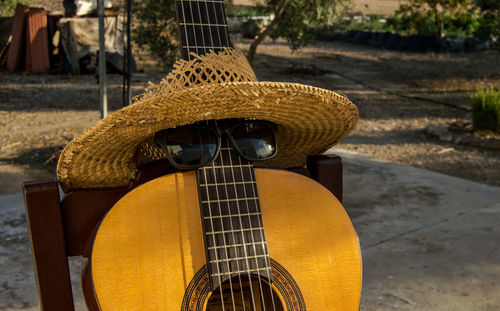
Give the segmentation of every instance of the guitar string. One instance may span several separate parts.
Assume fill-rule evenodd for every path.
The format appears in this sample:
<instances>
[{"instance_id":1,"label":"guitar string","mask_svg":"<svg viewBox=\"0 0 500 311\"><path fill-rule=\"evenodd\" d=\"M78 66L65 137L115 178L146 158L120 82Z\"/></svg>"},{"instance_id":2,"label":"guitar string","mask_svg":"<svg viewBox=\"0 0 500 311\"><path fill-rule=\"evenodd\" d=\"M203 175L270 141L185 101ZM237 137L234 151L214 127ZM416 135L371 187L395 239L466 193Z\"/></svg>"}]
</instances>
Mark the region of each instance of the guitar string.
<instances>
[{"instance_id":1,"label":"guitar string","mask_svg":"<svg viewBox=\"0 0 500 311\"><path fill-rule=\"evenodd\" d=\"M264 293L262 285L262 280L260 272L258 270L257 275L258 273L258 277L260 292L260 296L262 300L262 304L264 311L266 310L264 300ZM262 236L262 229L260 229L261 235L262 248L265 255L266 253L265 241ZM251 234L253 244L254 252L257 253L256 248L255 238L253 232ZM238 157L239 165L242 177L244 176L243 168L241 164L241 157ZM255 182L255 180L253 180L251 172L252 172L253 168L252 166L249 166L250 176L249 174L250 181ZM255 201L255 206L257 210L260 210L258 203L258 197ZM247 216L249 221L250 227L253 227L251 216ZM258 258L255 258L256 262L256 268L260 270L259 263ZM247 199L246 202L248 209L250 208L249 201L251 199ZM249 198L246 191L246 186L244 189L245 197ZM265 267L267 271L269 268L267 264L267 258ZM263 228L259 223L259 228ZM252 188L256 184L252 184ZM257 198L254 196L250 197L253 198ZM269 276L269 270L268 272L268 278ZM272 296L272 292L271 290L271 298ZM273 309L275 309L273 303ZM255 195L255 191L254 194Z\"/></svg>"},{"instance_id":2,"label":"guitar string","mask_svg":"<svg viewBox=\"0 0 500 311\"><path fill-rule=\"evenodd\" d=\"M192 25L191 25L193 30L193 34L195 46L196 54L199 55L198 48L199 48L198 44L198 40L197 38L195 25ZM190 9L191 17L193 24L194 24L194 16L192 6L192 1L188 1Z\"/></svg>"},{"instance_id":3,"label":"guitar string","mask_svg":"<svg viewBox=\"0 0 500 311\"><path fill-rule=\"evenodd\" d=\"M187 53L188 60L191 60L190 49L190 45L187 27L187 23L185 11L184 7L185 1L180 0L182 9L183 19L185 26L185 30ZM220 275L219 265L218 262L216 266L217 270L221 299L222 307L222 311L225 311L225 307L223 299L222 279ZM198 47L196 31L193 25L193 32L194 42L197 55L198 53ZM191 20L194 21L194 16L192 8L191 1L189 1L191 16ZM203 169L204 177L207 184L207 178L206 171ZM218 256L217 249L214 250L216 260L218 260ZM215 235L212 235L212 238L215 246L217 244L215 239ZM212 216L211 213L210 203L208 203L210 217ZM207 194L207 199L209 198L208 187L206 188ZM201 135L199 139L201 146ZM211 217L212 226L213 228L213 222Z\"/></svg>"},{"instance_id":4,"label":"guitar string","mask_svg":"<svg viewBox=\"0 0 500 311\"><path fill-rule=\"evenodd\" d=\"M277 310L276 309L273 292L271 283L272 281L272 273L270 265L269 254L268 250L264 244L265 238L265 234L263 230L259 230L262 242L262 246L265 252L267 251L268 256L265 260L265 266L267 273L269 288L271 298L273 307L273 310ZM250 167L248 167L249 172L250 176L250 180L254 183L251 184L252 192L252 197L256 198L255 203L260 206L260 202L258 198L257 186L256 181L254 173L255 171ZM263 224L261 220L261 217L257 217L259 227L263 229ZM242 172L243 170L242 166L241 168Z\"/></svg>"},{"instance_id":5,"label":"guitar string","mask_svg":"<svg viewBox=\"0 0 500 311\"><path fill-rule=\"evenodd\" d=\"M212 2L212 6L214 14L215 22L218 26L218 20L216 7L216 2ZM217 46L223 46L223 45L220 34L220 27L217 28L218 44ZM207 5L207 17L208 15L208 3ZM223 6L223 3L218 3L222 6ZM216 46L213 43L212 41L212 46ZM225 30L226 28L224 27L221 29Z\"/></svg>"},{"instance_id":6,"label":"guitar string","mask_svg":"<svg viewBox=\"0 0 500 311\"><path fill-rule=\"evenodd\" d=\"M259 285L260 291L260 295L262 299L262 304L265 311L265 307L263 295L261 276L259 271L257 271ZM227 45L229 48L230 44L229 35L227 29L225 29L224 33ZM256 252L255 241L253 233L251 233L252 241L253 246L255 254L257 254ZM223 23L227 26L227 20L225 12L222 12ZM241 157L237 156L240 164L240 168L242 175L243 179L243 170L241 166ZM258 258L255 257L257 270L259 267ZM275 311L274 299L271 289L271 295L273 302L273 308ZM246 199L247 197L246 191L246 187L243 187ZM252 289L252 301L254 301L254 294ZM251 227L251 218L252 217L248 216L250 225ZM246 200L247 208L249 211L249 204ZM262 240L263 246L263 250L267 250L266 249ZM269 269L268 265L267 260L266 261L266 268ZM251 283L251 279L249 279L250 285L251 290L252 288ZM269 282L271 280L269 274L269 270L268 271ZM250 166L248 170L253 170ZM224 7L222 3L222 10ZM255 303L254 306L255 309Z\"/></svg>"},{"instance_id":7,"label":"guitar string","mask_svg":"<svg viewBox=\"0 0 500 311\"><path fill-rule=\"evenodd\" d=\"M234 311L236 310L234 297L234 291L232 283L231 266L230 261L226 260L226 262L229 274L229 280L231 296ZM226 239L225 232L225 227L222 217L221 222L222 237L223 243L226 259L230 258L228 252ZM215 190L216 196L217 204L219 212L219 216L222 216L222 209L220 199L219 191L217 185ZM215 184L218 184L217 171L216 173L215 161L212 161L212 171L214 179ZM213 224L213 219L211 219L212 231L215 232L215 227ZM218 157L222 160L221 150L219 149L219 153ZM224 304L223 296L221 296L222 304ZM222 137L218 137L218 141L220 141ZM221 141L218 146L221 147ZM217 125L217 121L215 121L215 125ZM207 179L204 183L208 183ZM209 201L211 200L208 198L206 199ZM222 284L220 284L220 285L222 289ZM219 263L217 261L217 266ZM214 250L217 252L217 249ZM229 201L228 204L229 206ZM207 187L208 190L208 186Z\"/></svg>"},{"instance_id":8,"label":"guitar string","mask_svg":"<svg viewBox=\"0 0 500 311\"><path fill-rule=\"evenodd\" d=\"M186 17L184 9L184 5L185 1L183 0L178 1L180 2L182 13L183 20L184 26L185 35L186 39L186 43L187 55L188 60L191 60L190 49L188 33L187 28Z\"/></svg>"},{"instance_id":9,"label":"guitar string","mask_svg":"<svg viewBox=\"0 0 500 311\"><path fill-rule=\"evenodd\" d=\"M193 26L194 35L196 43L196 47L198 50L198 38L196 35L196 28L194 24L196 23L195 18L193 12L192 3L190 0L190 8L192 16ZM221 302L222 308L224 311L225 305L221 279L219 275L219 284L221 296ZM231 297L233 306L233 309L235 309L234 291L233 289L231 277L229 277L229 281L231 293ZM203 51L206 55L206 43L203 28L200 24L201 35L203 43ZM225 233L222 233L225 252L226 254L226 259L229 258L228 256L225 237ZM202 21L201 14L199 4L198 5L199 20L198 22L202 25ZM221 215L221 208L218 195L218 190L217 193L217 198L219 210L219 215ZM217 179L215 171L214 162L212 162L214 177L217 184ZM229 261L227 261L228 269L230 273L231 270ZM214 230L213 219L211 218L212 231ZM209 206L210 215L211 217L211 207L209 202ZM221 221L222 227L222 231L224 231L224 226ZM215 249L216 257L216 261L217 259L217 249ZM219 263L217 260L217 265L219 269ZM205 175L206 178L206 169L204 169ZM211 200L208 197L207 199L209 201ZM215 236L213 234L214 238L215 240ZM198 56L199 54L197 49ZM207 191L208 193L208 186Z\"/></svg>"},{"instance_id":10,"label":"guitar string","mask_svg":"<svg viewBox=\"0 0 500 311\"><path fill-rule=\"evenodd\" d=\"M222 307L222 311L225 311L225 307L223 299L222 280L221 276L220 272L221 273L218 260L218 253L217 248L214 248L215 258L217 262L216 264L217 270L218 279L221 298ZM206 190L207 198L208 203L207 203L212 229L214 228L213 221L210 203L211 205L209 192L208 190L208 186L205 186ZM208 185L208 182L206 170L206 166L204 166L200 168L203 172L204 176L204 183ZM217 246L216 237L215 239L215 234L211 234L214 245L215 246ZM201 134L199 137L200 145L201 147ZM207 263L208 266L211 263ZM208 247L208 242L207 245Z\"/></svg>"},{"instance_id":11,"label":"guitar string","mask_svg":"<svg viewBox=\"0 0 500 311\"><path fill-rule=\"evenodd\" d=\"M212 32L212 28L213 27L209 26L211 46L222 46L221 42L220 33L220 27L216 28L216 32L219 40L217 45L214 44L214 36ZM246 311L245 302L245 297L243 289L243 285L240 272L238 274L238 278L240 289L240 291L243 303L243 311ZM208 24L212 24L209 12L208 2L205 2L206 8L205 12L206 14ZM217 12L215 6L215 2L212 2L213 12L214 12L215 24L220 24L218 23ZM228 195L226 181L225 170L222 168L224 183L226 192L226 196L228 199ZM230 217L231 230L234 230L232 219L232 217ZM228 211L231 216L231 212L230 203L228 201ZM241 271L239 261L236 261L237 265L238 271ZM244 256L246 259L247 267L249 266L246 251ZM233 233L233 241L236 241L234 231ZM221 153L221 162L223 166L223 157ZM237 250L239 248L235 248L235 253L240 254ZM223 7L223 2L219 4ZM218 187L216 184L216 188L218 192ZM231 157L229 150L229 157ZM215 121L215 122L217 126L217 121Z\"/></svg>"},{"instance_id":12,"label":"guitar string","mask_svg":"<svg viewBox=\"0 0 500 311\"><path fill-rule=\"evenodd\" d=\"M210 43L210 46L213 47L215 46L213 39L214 37L212 30L213 26L206 26L208 27ZM210 15L208 12L208 2L202 2L205 3L205 9L204 11L206 15L208 25L212 25L210 17ZM198 5L200 9L201 2L198 2ZM203 31L203 26L201 26L202 28ZM201 18L201 15L200 16Z\"/></svg>"},{"instance_id":13,"label":"guitar string","mask_svg":"<svg viewBox=\"0 0 500 311\"><path fill-rule=\"evenodd\" d=\"M234 292L234 288L232 282L232 277L231 273L229 275L229 281L233 307L235 310ZM200 25L200 26L204 47L206 46L205 33L203 26L204 25ZM200 3L198 2L199 23L203 24L200 7ZM226 255L226 259L230 259L229 258L226 245L225 233L223 233L223 239L225 247ZM213 39L212 28L209 26L211 45L214 48ZM208 14L208 4L206 4L207 21L210 26L211 24L210 18ZM213 169L215 181L217 185L217 177L215 167ZM219 189L216 185L217 200L219 200ZM231 268L230 262L231 261L227 260L228 266L229 271L227 272L231 272ZM221 218L222 231L225 231L223 219ZM242 289L241 275L238 274L240 286ZM231 230L233 233L233 241L234 239L234 234L233 230L232 221L230 217L231 225ZM219 214L222 215L221 209L220 202L218 203L219 209ZM223 164L223 158L221 152L219 155L221 159ZM214 9L216 20L217 24L217 15ZM217 126L217 121L215 121L215 125ZM212 162L212 166L214 166L214 162ZM223 175L224 173L224 169L222 169ZM207 71L207 78L209 74ZM238 260L237 265L239 268ZM207 49L205 48L205 54ZM218 138L222 140L222 137ZM241 290L242 294L243 296L243 292ZM229 211L230 213L230 206Z\"/></svg>"},{"instance_id":14,"label":"guitar string","mask_svg":"<svg viewBox=\"0 0 500 311\"><path fill-rule=\"evenodd\" d=\"M204 33L203 24L200 8L200 3L201 2L197 1L196 2L198 6L199 22L200 30L202 38L204 54L207 54L207 46ZM193 24L197 24L194 21L194 17L193 20ZM190 3L192 2L191 0ZM192 26L195 27L194 25Z\"/></svg>"},{"instance_id":15,"label":"guitar string","mask_svg":"<svg viewBox=\"0 0 500 311\"><path fill-rule=\"evenodd\" d=\"M226 16L225 12L225 8L222 0L221 2L222 12L221 16L222 14L223 23L224 25L228 25ZM229 36L228 29L227 27L224 27L224 33L226 41L226 45L229 47L231 47Z\"/></svg>"},{"instance_id":16,"label":"guitar string","mask_svg":"<svg viewBox=\"0 0 500 311\"><path fill-rule=\"evenodd\" d=\"M257 271L257 275L259 286L260 292L259 290L259 295L261 299L263 308L264 311L266 310L265 305L263 293L262 282L258 258L256 256L255 261ZM248 197L245 185L243 185L243 189L244 197L248 199L245 201L248 213L250 210L250 206ZM255 239L253 232L250 233L253 248L255 256L257 255L257 251ZM241 174L242 180L245 179L242 166L241 156L237 157ZM249 223L250 228L253 227L250 215L247 215ZM264 246L264 241L262 241L264 253L264 256L266 248ZM253 170L253 166L248 166L249 170ZM233 165L232 160L230 160L231 168ZM252 298L254 301L254 295L252 290ZM256 205L256 209L259 210L258 206ZM250 288L252 288L250 279ZM260 225L259 228L263 228ZM262 232L262 229L258 230ZM252 177L250 174L250 178ZM234 171L233 174L234 177Z\"/></svg>"},{"instance_id":17,"label":"guitar string","mask_svg":"<svg viewBox=\"0 0 500 311\"><path fill-rule=\"evenodd\" d=\"M245 236L243 231L240 230L243 247L243 256L245 260L247 268L247 273L249 281L251 281L250 267L250 263L248 259L248 255L246 249L246 241ZM243 310L246 310L245 304L245 300L242 281L241 280L241 273L238 273L238 275L240 286L240 291L242 296L243 304ZM225 193L226 191L226 198L229 198L228 193L228 186L224 168L221 168L223 174ZM243 229L243 225L241 217L241 211L239 206L239 202L237 199L236 203L237 209L237 213L239 220L240 224L240 228ZM235 194L235 198L238 197L236 185L235 183L234 172L232 174L232 178ZM231 215L231 207L228 201L228 209L230 217L229 217L231 225L232 230L234 228ZM232 156L230 148L229 150L228 148L227 153L229 161L231 161ZM255 304L253 298L253 292L251 289L251 298L253 303L253 307L255 311ZM230 146L228 139L229 138L223 137L226 141L225 145ZM221 165L224 166L224 162L222 152L221 155ZM237 261L238 271L244 271L239 266L238 259ZM233 232L233 240L236 245L236 240ZM235 252L239 253L238 257L241 257L241 252L237 252L235 247ZM230 164L231 171L233 171L232 165Z\"/></svg>"}]
</instances>

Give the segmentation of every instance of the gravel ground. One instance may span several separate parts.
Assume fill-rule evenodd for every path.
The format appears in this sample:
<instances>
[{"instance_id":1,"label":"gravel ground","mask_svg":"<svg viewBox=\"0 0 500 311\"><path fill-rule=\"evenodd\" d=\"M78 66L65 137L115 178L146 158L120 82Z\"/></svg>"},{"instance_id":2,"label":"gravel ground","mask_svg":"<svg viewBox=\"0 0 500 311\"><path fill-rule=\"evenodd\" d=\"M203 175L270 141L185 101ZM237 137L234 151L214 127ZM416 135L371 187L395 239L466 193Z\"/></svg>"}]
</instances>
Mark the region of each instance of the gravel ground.
<instances>
[{"instance_id":1,"label":"gravel ground","mask_svg":"<svg viewBox=\"0 0 500 311\"><path fill-rule=\"evenodd\" d=\"M500 89L500 52L491 51L462 54L426 54L389 51L338 42L321 42L293 53L283 42L265 42L259 49L255 65L255 71L260 80L299 82L334 90L346 95L357 105L360 111L360 120L356 129L341 143L339 147L374 157L400 162L491 185L500 185L500 151L468 146L450 142L445 142L427 135L425 129L430 125L440 124L444 126L451 122L470 120L470 97L477 88L483 88L492 85ZM62 146L99 120L96 76L31 75L0 72L0 193L11 193L19 190L21 181L54 177L58 152ZM135 74L132 85L134 94L139 94L149 79L155 83L165 74L154 67L146 66L143 73ZM109 75L109 102L111 111L121 108L121 76ZM238 47L244 49L248 48L248 42L239 39ZM149 62L138 59L139 65Z\"/></svg>"}]
</instances>

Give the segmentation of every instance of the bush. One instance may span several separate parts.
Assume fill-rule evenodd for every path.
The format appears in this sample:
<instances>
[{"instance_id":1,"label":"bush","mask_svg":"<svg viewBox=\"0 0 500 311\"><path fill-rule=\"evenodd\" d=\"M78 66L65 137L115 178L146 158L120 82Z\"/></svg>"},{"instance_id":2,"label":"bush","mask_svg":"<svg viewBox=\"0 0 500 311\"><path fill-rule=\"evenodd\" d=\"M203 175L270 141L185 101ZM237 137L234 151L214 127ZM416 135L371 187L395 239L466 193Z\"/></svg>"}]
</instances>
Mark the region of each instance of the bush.
<instances>
[{"instance_id":1,"label":"bush","mask_svg":"<svg viewBox=\"0 0 500 311\"><path fill-rule=\"evenodd\" d=\"M29 5L30 4L32 0L0 0L0 17L10 17L14 16L15 10L17 4Z\"/></svg>"},{"instance_id":2,"label":"bush","mask_svg":"<svg viewBox=\"0 0 500 311\"><path fill-rule=\"evenodd\" d=\"M159 61L165 70L169 69L177 59L179 50L178 33L176 10L176 4L175 0L145 0L141 1L136 1L133 6L133 13L137 21L137 25L134 29L133 39L140 47L146 47L154 58Z\"/></svg>"},{"instance_id":3,"label":"bush","mask_svg":"<svg viewBox=\"0 0 500 311\"><path fill-rule=\"evenodd\" d=\"M473 98L472 110L473 116L473 123L475 129L479 129L490 130L495 132L500 133L500 91L496 90L492 87L488 89L484 90L478 90Z\"/></svg>"},{"instance_id":4,"label":"bush","mask_svg":"<svg viewBox=\"0 0 500 311\"><path fill-rule=\"evenodd\" d=\"M387 31L386 27L386 23L383 22L380 16L376 15L372 15L367 18L364 18L360 21L352 20L347 23L344 20L342 23L338 23L337 27L344 27L344 31L357 30L361 31L382 32Z\"/></svg>"},{"instance_id":5,"label":"bush","mask_svg":"<svg viewBox=\"0 0 500 311\"><path fill-rule=\"evenodd\" d=\"M239 11L227 10L227 11L226 15L229 17L251 17L260 16L264 15L260 12L256 11Z\"/></svg>"}]
</instances>

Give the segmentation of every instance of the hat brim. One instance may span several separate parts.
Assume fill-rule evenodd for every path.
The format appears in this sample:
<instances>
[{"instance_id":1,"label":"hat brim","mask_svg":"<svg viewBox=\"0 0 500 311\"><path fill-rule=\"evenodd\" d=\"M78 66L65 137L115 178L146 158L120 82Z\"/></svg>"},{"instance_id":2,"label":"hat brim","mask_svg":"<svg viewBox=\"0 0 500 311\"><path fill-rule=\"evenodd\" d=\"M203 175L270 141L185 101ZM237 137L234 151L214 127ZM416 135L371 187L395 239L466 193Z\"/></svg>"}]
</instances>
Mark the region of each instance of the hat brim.
<instances>
[{"instance_id":1,"label":"hat brim","mask_svg":"<svg viewBox=\"0 0 500 311\"><path fill-rule=\"evenodd\" d=\"M116 187L129 185L138 167L134 156L139 145L152 137L157 131L206 120L240 118L266 120L278 124L278 154L272 159L258 163L259 166L283 168L302 166L305 162L307 155L321 153L338 142L353 129L358 119L358 109L347 98L332 91L295 83L273 82L232 82L191 87L171 94L150 97L137 102L112 114L99 122L66 146L59 159L57 170L58 179L64 191L76 189Z\"/></svg>"}]
</instances>

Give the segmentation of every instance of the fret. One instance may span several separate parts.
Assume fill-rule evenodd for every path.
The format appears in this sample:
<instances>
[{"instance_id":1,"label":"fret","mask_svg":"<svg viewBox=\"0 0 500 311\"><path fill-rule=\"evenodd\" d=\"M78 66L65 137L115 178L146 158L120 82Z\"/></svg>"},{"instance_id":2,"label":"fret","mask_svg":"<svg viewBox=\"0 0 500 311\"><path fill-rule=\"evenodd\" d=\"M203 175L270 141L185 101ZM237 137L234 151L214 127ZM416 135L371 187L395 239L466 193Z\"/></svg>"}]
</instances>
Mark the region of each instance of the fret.
<instances>
[{"instance_id":1,"label":"fret","mask_svg":"<svg viewBox=\"0 0 500 311\"><path fill-rule=\"evenodd\" d=\"M219 155L211 166L197 169L198 190L207 258L207 266L209 271L211 288L215 288L231 274L246 273L255 269L269 269L269 258L259 203L253 166L250 162L241 158L237 152L232 149L227 137L223 137Z\"/></svg>"},{"instance_id":2,"label":"fret","mask_svg":"<svg viewBox=\"0 0 500 311\"><path fill-rule=\"evenodd\" d=\"M252 216L261 215L260 211L255 213L246 213L231 215L224 215L214 216L210 216L202 217L207 220L210 219L221 219L235 217L239 217Z\"/></svg>"},{"instance_id":3,"label":"fret","mask_svg":"<svg viewBox=\"0 0 500 311\"><path fill-rule=\"evenodd\" d=\"M262 230L265 228L261 227L257 227L259 228L248 228L232 230L215 231L211 232L205 232L206 235L225 234L226 233L238 233L252 231Z\"/></svg>"},{"instance_id":4,"label":"fret","mask_svg":"<svg viewBox=\"0 0 500 311\"><path fill-rule=\"evenodd\" d=\"M257 242L251 242L234 244L226 245L221 245L208 247L209 250L214 250L224 248L242 247L258 245L262 245L267 244L267 241L261 241Z\"/></svg>"},{"instance_id":5,"label":"fret","mask_svg":"<svg viewBox=\"0 0 500 311\"><path fill-rule=\"evenodd\" d=\"M215 260L211 260L210 263L216 263L232 261L244 260L248 260L262 258L267 258L268 256L268 254L262 254L264 255L260 255L241 257L231 258Z\"/></svg>"},{"instance_id":6,"label":"fret","mask_svg":"<svg viewBox=\"0 0 500 311\"><path fill-rule=\"evenodd\" d=\"M204 216L205 228L206 231L218 231L230 229L233 230L240 229L244 229L258 226L260 222L261 216L260 212L254 213L243 213L229 214L224 211L223 210L221 215L219 212L210 216L206 215Z\"/></svg>"},{"instance_id":7,"label":"fret","mask_svg":"<svg viewBox=\"0 0 500 311\"><path fill-rule=\"evenodd\" d=\"M215 4L215 2L208 4L204 1L178 1L177 5L177 9L179 14L179 23L210 23L221 24L228 25L222 14L224 11L224 7L223 3L219 3Z\"/></svg>"},{"instance_id":8,"label":"fret","mask_svg":"<svg viewBox=\"0 0 500 311\"><path fill-rule=\"evenodd\" d=\"M200 208L205 211L202 215L204 216L215 215L226 215L228 214L237 215L241 213L253 213L260 212L260 209L256 201L252 201L244 202L233 201L235 202L221 202L220 206L217 204L209 204L211 205L206 204ZM222 211L222 213L219 212Z\"/></svg>"},{"instance_id":9,"label":"fret","mask_svg":"<svg viewBox=\"0 0 500 311\"><path fill-rule=\"evenodd\" d=\"M190 59L190 53L194 52L200 55L206 54L209 50L219 51L226 48L231 47L227 23L223 1L202 1L197 0L193 1L177 1L177 10L179 23L179 27L183 58Z\"/></svg>"},{"instance_id":10,"label":"fret","mask_svg":"<svg viewBox=\"0 0 500 311\"><path fill-rule=\"evenodd\" d=\"M179 25L184 26L201 26L218 27L228 27L228 25L224 24L220 24L202 23L179 23Z\"/></svg>"},{"instance_id":11,"label":"fret","mask_svg":"<svg viewBox=\"0 0 500 311\"><path fill-rule=\"evenodd\" d=\"M213 276L217 276L228 275L244 273L253 272L264 271L268 271L266 272L270 273L270 267L264 267L260 268L257 268L245 270L235 271L225 272L219 273L215 273L211 275Z\"/></svg>"},{"instance_id":12,"label":"fret","mask_svg":"<svg viewBox=\"0 0 500 311\"><path fill-rule=\"evenodd\" d=\"M243 201L258 200L258 198L256 197L251 197L247 198L241 198L227 199L213 200L209 200L203 201L200 203L208 204L212 203L229 202Z\"/></svg>"},{"instance_id":13,"label":"fret","mask_svg":"<svg viewBox=\"0 0 500 311\"><path fill-rule=\"evenodd\" d=\"M227 258L231 258L243 256L265 255L268 254L266 245L261 242L252 242L256 244L250 246L213 249L207 251L207 261L220 259ZM210 244L209 247L213 247Z\"/></svg>"},{"instance_id":14,"label":"fret","mask_svg":"<svg viewBox=\"0 0 500 311\"><path fill-rule=\"evenodd\" d=\"M253 167L253 165L251 164L242 164L240 165L213 165L208 167L204 167L201 169L206 170L210 170L215 168L216 169L225 168L236 169L234 168L247 167L245 168Z\"/></svg>"},{"instance_id":15,"label":"fret","mask_svg":"<svg viewBox=\"0 0 500 311\"><path fill-rule=\"evenodd\" d=\"M206 234L207 244L206 246L210 247L220 245L233 245L243 243L253 242L257 244L244 248L246 247L232 248L237 251L241 249L242 250L246 250L249 254L256 253L264 253L265 250L263 249L261 233L263 232L262 230L256 231L258 230L246 231L242 232L239 230L226 230L229 231L225 233L213 234ZM254 249L255 245L261 245L255 249ZM210 258L213 259L218 259L216 258Z\"/></svg>"},{"instance_id":16,"label":"fret","mask_svg":"<svg viewBox=\"0 0 500 311\"><path fill-rule=\"evenodd\" d=\"M234 168L226 167L228 168L218 169L214 170L209 168L203 170L201 178L201 183L224 183L224 181L229 184L233 182L254 181L253 171L252 167L246 166L244 167L238 165ZM228 162L224 162L224 164L230 164L229 160ZM215 163L216 166L220 165L220 163ZM248 190L252 191L251 189Z\"/></svg>"},{"instance_id":17,"label":"fret","mask_svg":"<svg viewBox=\"0 0 500 311\"><path fill-rule=\"evenodd\" d=\"M233 271L246 271L257 268L262 268L269 267L268 255L262 255L261 257L257 258L248 259L243 257L245 259L231 260L224 260L217 262L213 262L208 264L212 269L213 271L217 273Z\"/></svg>"},{"instance_id":18,"label":"fret","mask_svg":"<svg viewBox=\"0 0 500 311\"><path fill-rule=\"evenodd\" d=\"M208 186L204 186L200 185L200 189L201 191L200 195L201 201L207 201L216 199L220 202L226 204L222 207L227 207L227 204L233 204L233 201L226 201L226 199L237 198L245 198L249 194L253 194L254 192L255 183L245 183L241 182L237 183L229 182L225 182L227 183L208 184ZM242 205L246 205L246 202L234 201L237 204ZM218 197L214 196L207 196L213 193L218 193ZM252 202L247 204L253 204Z\"/></svg>"},{"instance_id":19,"label":"fret","mask_svg":"<svg viewBox=\"0 0 500 311\"><path fill-rule=\"evenodd\" d=\"M254 181L238 181L240 182L235 182L217 183L200 183L200 186L209 187L214 186L218 186L235 185L243 185L252 184L256 184L256 182Z\"/></svg>"}]
</instances>

